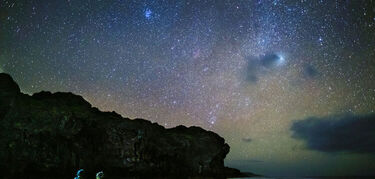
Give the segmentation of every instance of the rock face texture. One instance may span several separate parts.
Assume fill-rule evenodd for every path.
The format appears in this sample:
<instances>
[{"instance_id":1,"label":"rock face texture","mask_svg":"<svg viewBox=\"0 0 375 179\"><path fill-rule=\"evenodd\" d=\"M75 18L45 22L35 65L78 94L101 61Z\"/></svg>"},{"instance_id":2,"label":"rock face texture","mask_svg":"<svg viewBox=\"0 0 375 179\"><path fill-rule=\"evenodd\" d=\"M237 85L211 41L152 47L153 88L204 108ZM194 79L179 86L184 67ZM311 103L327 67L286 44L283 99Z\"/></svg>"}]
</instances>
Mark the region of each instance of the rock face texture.
<instances>
[{"instance_id":1,"label":"rock face texture","mask_svg":"<svg viewBox=\"0 0 375 179\"><path fill-rule=\"evenodd\" d=\"M34 174L52 176L72 176L78 169L83 168L87 174L91 174L103 170L106 175L130 176L134 175L187 176L237 176L241 173L237 170L224 167L223 160L229 151L229 147L222 137L212 132L204 130L198 127L188 127L180 126L168 129L146 120L124 118L114 112L102 112L92 106L80 96L69 93L60 93L40 92L31 96L21 93L18 86L9 75L0 72L0 169L3 175L25 175Z\"/></svg>"}]
</instances>

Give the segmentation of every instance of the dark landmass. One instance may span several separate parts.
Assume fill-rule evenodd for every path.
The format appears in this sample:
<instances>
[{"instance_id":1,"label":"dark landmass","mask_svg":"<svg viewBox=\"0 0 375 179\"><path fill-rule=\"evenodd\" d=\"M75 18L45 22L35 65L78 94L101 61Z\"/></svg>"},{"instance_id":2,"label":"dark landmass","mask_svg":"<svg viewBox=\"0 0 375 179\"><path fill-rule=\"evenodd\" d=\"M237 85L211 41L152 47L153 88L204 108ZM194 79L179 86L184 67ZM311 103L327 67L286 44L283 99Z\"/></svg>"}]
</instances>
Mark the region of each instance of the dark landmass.
<instances>
[{"instance_id":1,"label":"dark landmass","mask_svg":"<svg viewBox=\"0 0 375 179\"><path fill-rule=\"evenodd\" d=\"M124 118L114 112L101 112L86 101L80 96L69 93L56 93L44 92L36 93L31 96L21 93L19 87L8 74L0 73L0 171L3 176L66 176L70 179L80 167L85 169L85 173L91 178L94 173L103 170L107 178L111 176L179 176L179 178L191 176L238 177L245 176L239 170L225 167L223 162L230 148L223 138L213 132L207 131L199 127L188 127L180 126L169 129L146 120Z\"/></svg>"}]
</instances>

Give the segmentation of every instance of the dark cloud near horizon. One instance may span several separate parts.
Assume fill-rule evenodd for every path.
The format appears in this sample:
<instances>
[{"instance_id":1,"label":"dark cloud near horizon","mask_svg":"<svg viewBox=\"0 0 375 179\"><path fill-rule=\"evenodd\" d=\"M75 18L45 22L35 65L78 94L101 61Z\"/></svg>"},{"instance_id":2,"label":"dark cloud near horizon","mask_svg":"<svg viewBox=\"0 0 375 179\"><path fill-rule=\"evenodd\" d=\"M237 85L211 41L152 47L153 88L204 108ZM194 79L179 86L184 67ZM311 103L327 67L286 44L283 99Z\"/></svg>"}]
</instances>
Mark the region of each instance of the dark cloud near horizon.
<instances>
[{"instance_id":1,"label":"dark cloud near horizon","mask_svg":"<svg viewBox=\"0 0 375 179\"><path fill-rule=\"evenodd\" d=\"M349 114L329 116L320 118L316 117L310 117L306 119L294 122L290 128L293 133L292 137L298 139L305 141L309 149L318 151L331 153L336 152L370 153L375 154L375 113L364 115L359 115Z\"/></svg>"},{"instance_id":2,"label":"dark cloud near horizon","mask_svg":"<svg viewBox=\"0 0 375 179\"><path fill-rule=\"evenodd\" d=\"M253 140L250 138L242 138L242 141L248 143L252 142Z\"/></svg>"}]
</instances>

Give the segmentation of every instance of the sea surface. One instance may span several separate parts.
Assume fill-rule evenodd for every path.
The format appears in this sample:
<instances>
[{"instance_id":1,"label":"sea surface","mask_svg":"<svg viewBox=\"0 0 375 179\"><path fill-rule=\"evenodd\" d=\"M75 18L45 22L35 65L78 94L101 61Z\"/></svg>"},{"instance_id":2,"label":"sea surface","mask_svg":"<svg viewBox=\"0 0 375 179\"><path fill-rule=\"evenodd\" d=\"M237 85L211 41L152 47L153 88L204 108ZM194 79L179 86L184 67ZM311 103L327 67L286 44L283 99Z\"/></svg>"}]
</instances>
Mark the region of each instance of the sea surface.
<instances>
[{"instance_id":1,"label":"sea surface","mask_svg":"<svg viewBox=\"0 0 375 179\"><path fill-rule=\"evenodd\" d=\"M251 177L233 178L227 178L230 179L375 179L375 177L374 176L370 177L358 176L323 176L319 177ZM69 179L65 177L52 177L54 178L48 177L36 177L31 176L27 177L23 177L22 179ZM114 179L142 179L138 177L122 177L120 178L111 178ZM194 177L190 179L210 179L212 178L202 177ZM175 178L167 177L155 177L158 179L173 179ZM4 179L11 179L9 178L1 178ZM72 179L75 177L71 178ZM180 177L183 178L185 177Z\"/></svg>"},{"instance_id":2,"label":"sea surface","mask_svg":"<svg viewBox=\"0 0 375 179\"><path fill-rule=\"evenodd\" d=\"M238 178L229 178L232 179L375 179L375 176L319 176L321 177L318 176L314 177L256 177Z\"/></svg>"},{"instance_id":3,"label":"sea surface","mask_svg":"<svg viewBox=\"0 0 375 179\"><path fill-rule=\"evenodd\" d=\"M274 176L270 177L261 177L257 176L259 177L252 177L232 178L227 178L230 179L375 179L375 176L327 176L305 177L287 177L283 176L277 177ZM26 177L22 177L22 179L70 179L66 177L58 177L60 176L52 177L39 177L30 176ZM120 177L112 178L111 176L111 179L143 179L145 178L135 177ZM214 179L216 178L204 177L193 177L191 178L188 179ZM162 179L174 179L176 178L170 177L153 177L151 178ZM0 174L0 179L11 179L9 178L2 178ZM69 178L71 179L75 178L73 177ZM179 177L182 178L186 178L184 177ZM94 176L93 179L95 178ZM106 179L108 178L103 178Z\"/></svg>"}]
</instances>

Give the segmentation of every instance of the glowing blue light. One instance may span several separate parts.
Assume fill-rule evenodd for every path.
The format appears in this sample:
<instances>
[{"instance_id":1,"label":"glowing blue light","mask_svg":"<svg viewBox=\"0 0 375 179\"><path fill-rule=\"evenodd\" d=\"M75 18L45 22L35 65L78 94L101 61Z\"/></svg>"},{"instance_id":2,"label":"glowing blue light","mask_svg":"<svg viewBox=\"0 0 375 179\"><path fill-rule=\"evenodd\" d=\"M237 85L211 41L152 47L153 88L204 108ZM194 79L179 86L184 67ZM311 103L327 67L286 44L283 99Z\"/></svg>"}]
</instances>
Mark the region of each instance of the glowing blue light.
<instances>
[{"instance_id":1,"label":"glowing blue light","mask_svg":"<svg viewBox=\"0 0 375 179\"><path fill-rule=\"evenodd\" d=\"M278 54L279 60L278 58L277 65L283 65L285 63L285 59L284 55L280 54Z\"/></svg>"},{"instance_id":2,"label":"glowing blue light","mask_svg":"<svg viewBox=\"0 0 375 179\"><path fill-rule=\"evenodd\" d=\"M76 177L73 179L81 179L81 175L80 177L81 173L85 170L81 169L79 169L77 172Z\"/></svg>"},{"instance_id":3,"label":"glowing blue light","mask_svg":"<svg viewBox=\"0 0 375 179\"><path fill-rule=\"evenodd\" d=\"M144 14L146 18L146 19L150 19L152 15L152 11L150 9L146 9L144 13Z\"/></svg>"}]
</instances>

